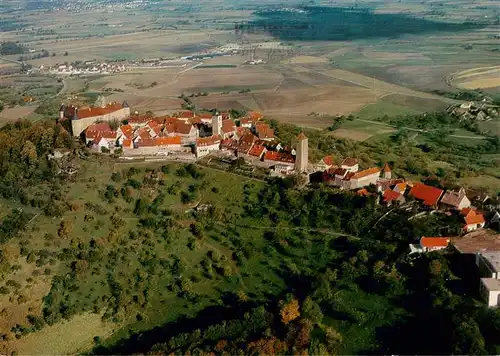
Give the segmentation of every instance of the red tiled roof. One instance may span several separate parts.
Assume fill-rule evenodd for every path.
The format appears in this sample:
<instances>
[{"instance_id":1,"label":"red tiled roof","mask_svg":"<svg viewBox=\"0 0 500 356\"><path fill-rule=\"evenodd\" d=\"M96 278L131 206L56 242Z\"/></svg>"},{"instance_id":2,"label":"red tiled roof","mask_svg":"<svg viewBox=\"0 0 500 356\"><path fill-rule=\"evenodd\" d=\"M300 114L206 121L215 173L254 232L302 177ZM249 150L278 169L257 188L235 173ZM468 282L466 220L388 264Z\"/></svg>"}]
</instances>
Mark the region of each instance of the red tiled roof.
<instances>
[{"instance_id":1,"label":"red tiled roof","mask_svg":"<svg viewBox=\"0 0 500 356\"><path fill-rule=\"evenodd\" d=\"M190 133L192 128L192 124L186 123L181 120L175 120L175 121L168 124L165 127L168 133L175 133L184 134L186 135Z\"/></svg>"},{"instance_id":2,"label":"red tiled roof","mask_svg":"<svg viewBox=\"0 0 500 356\"><path fill-rule=\"evenodd\" d=\"M289 154L279 152L271 151L266 151L264 155L264 160L275 161L283 162L287 163L291 163L295 162L295 160L293 156Z\"/></svg>"},{"instance_id":3,"label":"red tiled roof","mask_svg":"<svg viewBox=\"0 0 500 356\"><path fill-rule=\"evenodd\" d=\"M354 173L354 175L350 178L353 179L358 179L371 175L376 174L380 174L380 170L378 167L375 167L371 168Z\"/></svg>"},{"instance_id":4,"label":"red tiled roof","mask_svg":"<svg viewBox=\"0 0 500 356\"><path fill-rule=\"evenodd\" d=\"M464 208L460 210L460 214L465 217L467 217L469 215L474 214L474 209L472 208Z\"/></svg>"},{"instance_id":5,"label":"red tiled roof","mask_svg":"<svg viewBox=\"0 0 500 356\"><path fill-rule=\"evenodd\" d=\"M261 157L264 152L266 149L264 146L255 144L250 150L248 153L250 155L258 157Z\"/></svg>"},{"instance_id":6,"label":"red tiled roof","mask_svg":"<svg viewBox=\"0 0 500 356\"><path fill-rule=\"evenodd\" d=\"M403 195L390 189L387 190L385 190L383 194L383 201L386 203L397 200L398 199Z\"/></svg>"},{"instance_id":7,"label":"red tiled roof","mask_svg":"<svg viewBox=\"0 0 500 356\"><path fill-rule=\"evenodd\" d=\"M425 205L430 206L434 206L438 203L439 199L443 193L443 190L430 186L426 185L422 183L415 183L411 189L409 195L419 200L422 200Z\"/></svg>"},{"instance_id":8,"label":"red tiled roof","mask_svg":"<svg viewBox=\"0 0 500 356\"><path fill-rule=\"evenodd\" d=\"M361 189L356 192L357 195L362 196L369 196L373 194L371 193L365 188Z\"/></svg>"},{"instance_id":9,"label":"red tiled roof","mask_svg":"<svg viewBox=\"0 0 500 356\"><path fill-rule=\"evenodd\" d=\"M333 166L335 164L334 161L333 156L329 155L330 156L326 156L322 159L323 163L324 163L329 166Z\"/></svg>"},{"instance_id":10,"label":"red tiled roof","mask_svg":"<svg viewBox=\"0 0 500 356\"><path fill-rule=\"evenodd\" d=\"M385 163L382 169L384 173L385 172L391 172L391 170L390 166L386 163Z\"/></svg>"},{"instance_id":11,"label":"red tiled roof","mask_svg":"<svg viewBox=\"0 0 500 356\"><path fill-rule=\"evenodd\" d=\"M222 140L221 145L221 147L223 147L229 149L237 149L238 147L238 141L235 140L230 138L229 138Z\"/></svg>"},{"instance_id":12,"label":"red tiled roof","mask_svg":"<svg viewBox=\"0 0 500 356\"><path fill-rule=\"evenodd\" d=\"M151 139L151 135L149 133L148 129L146 127L142 127L136 131L136 135L142 139L140 140L144 140Z\"/></svg>"},{"instance_id":13,"label":"red tiled roof","mask_svg":"<svg viewBox=\"0 0 500 356\"><path fill-rule=\"evenodd\" d=\"M274 138L274 130L270 128L270 126L264 123L260 124L255 126L257 127L255 128L257 135L259 138L260 139L270 138Z\"/></svg>"},{"instance_id":14,"label":"red tiled roof","mask_svg":"<svg viewBox=\"0 0 500 356\"><path fill-rule=\"evenodd\" d=\"M475 213L474 214L470 214L464 218L466 224L469 225L476 224L480 224L485 223L484 215Z\"/></svg>"},{"instance_id":15,"label":"red tiled roof","mask_svg":"<svg viewBox=\"0 0 500 356\"><path fill-rule=\"evenodd\" d=\"M450 239L445 237L422 237L420 241L420 244L424 247L430 248L439 247L447 247L450 241Z\"/></svg>"},{"instance_id":16,"label":"red tiled roof","mask_svg":"<svg viewBox=\"0 0 500 356\"><path fill-rule=\"evenodd\" d=\"M263 115L259 112L251 111L247 113L247 118L251 119L252 120L257 121L263 118Z\"/></svg>"},{"instance_id":17,"label":"red tiled roof","mask_svg":"<svg viewBox=\"0 0 500 356\"><path fill-rule=\"evenodd\" d=\"M147 125L156 135L159 135L161 133L161 129L162 129L160 125L155 121L152 120L148 122Z\"/></svg>"},{"instance_id":18,"label":"red tiled roof","mask_svg":"<svg viewBox=\"0 0 500 356\"><path fill-rule=\"evenodd\" d=\"M257 121L251 118L242 118L240 119L240 123L241 125L248 124L252 124L256 122Z\"/></svg>"},{"instance_id":19,"label":"red tiled roof","mask_svg":"<svg viewBox=\"0 0 500 356\"><path fill-rule=\"evenodd\" d=\"M108 123L100 123L98 124L94 124L89 126L85 131L85 135L87 139L94 139L98 137L103 137L107 139L112 139L116 138L117 134L117 132L112 130L109 125Z\"/></svg>"},{"instance_id":20,"label":"red tiled roof","mask_svg":"<svg viewBox=\"0 0 500 356\"><path fill-rule=\"evenodd\" d=\"M179 136L175 136L171 137L164 137L150 138L141 140L138 144L139 147L145 147L162 146L177 145L181 145L181 137Z\"/></svg>"},{"instance_id":21,"label":"red tiled roof","mask_svg":"<svg viewBox=\"0 0 500 356\"><path fill-rule=\"evenodd\" d=\"M194 117L196 115L191 111L181 111L183 112L178 112L174 114L175 117L189 119Z\"/></svg>"},{"instance_id":22,"label":"red tiled roof","mask_svg":"<svg viewBox=\"0 0 500 356\"><path fill-rule=\"evenodd\" d=\"M143 124L148 122L153 119L149 116L139 115L132 115L134 116L130 116L127 120L129 124Z\"/></svg>"},{"instance_id":23,"label":"red tiled roof","mask_svg":"<svg viewBox=\"0 0 500 356\"><path fill-rule=\"evenodd\" d=\"M341 168L338 168L334 169L332 174L344 177L346 175L347 171L346 169Z\"/></svg>"},{"instance_id":24,"label":"red tiled roof","mask_svg":"<svg viewBox=\"0 0 500 356\"><path fill-rule=\"evenodd\" d=\"M248 128L241 127L237 127L236 130L237 133L239 137L249 134L251 134L251 130Z\"/></svg>"},{"instance_id":25,"label":"red tiled roof","mask_svg":"<svg viewBox=\"0 0 500 356\"><path fill-rule=\"evenodd\" d=\"M460 213L464 218L464 220L467 225L480 224L484 223L485 221L483 214L479 213L474 209L470 208L463 208L460 212Z\"/></svg>"},{"instance_id":26,"label":"red tiled roof","mask_svg":"<svg viewBox=\"0 0 500 356\"><path fill-rule=\"evenodd\" d=\"M231 133L235 131L236 131L236 126L234 122L232 120L228 119L222 121L222 131L225 133Z\"/></svg>"},{"instance_id":27,"label":"red tiled roof","mask_svg":"<svg viewBox=\"0 0 500 356\"><path fill-rule=\"evenodd\" d=\"M125 125L120 126L120 129L123 134L126 138L132 138L133 134L133 129L131 125L129 124Z\"/></svg>"},{"instance_id":28,"label":"red tiled roof","mask_svg":"<svg viewBox=\"0 0 500 356\"><path fill-rule=\"evenodd\" d=\"M216 135L212 136L204 138L200 138L196 139L196 145L199 146L207 146L219 143L221 142L221 136L219 135Z\"/></svg>"},{"instance_id":29,"label":"red tiled roof","mask_svg":"<svg viewBox=\"0 0 500 356\"><path fill-rule=\"evenodd\" d=\"M356 165L357 163L358 165L358 160L355 158L346 158L342 161L341 165L351 167Z\"/></svg>"},{"instance_id":30,"label":"red tiled roof","mask_svg":"<svg viewBox=\"0 0 500 356\"><path fill-rule=\"evenodd\" d=\"M112 103L104 107L86 108L80 108L77 112L77 116L79 119L93 117L100 116L112 113L119 110L123 108L121 104L117 103Z\"/></svg>"},{"instance_id":31,"label":"red tiled roof","mask_svg":"<svg viewBox=\"0 0 500 356\"><path fill-rule=\"evenodd\" d=\"M195 115L201 119L212 119L213 116L212 113L197 113L199 114Z\"/></svg>"},{"instance_id":32,"label":"red tiled roof","mask_svg":"<svg viewBox=\"0 0 500 356\"><path fill-rule=\"evenodd\" d=\"M197 124L201 124L203 123L202 119L198 117L194 117L194 118L188 120L188 122L192 125Z\"/></svg>"}]
</instances>

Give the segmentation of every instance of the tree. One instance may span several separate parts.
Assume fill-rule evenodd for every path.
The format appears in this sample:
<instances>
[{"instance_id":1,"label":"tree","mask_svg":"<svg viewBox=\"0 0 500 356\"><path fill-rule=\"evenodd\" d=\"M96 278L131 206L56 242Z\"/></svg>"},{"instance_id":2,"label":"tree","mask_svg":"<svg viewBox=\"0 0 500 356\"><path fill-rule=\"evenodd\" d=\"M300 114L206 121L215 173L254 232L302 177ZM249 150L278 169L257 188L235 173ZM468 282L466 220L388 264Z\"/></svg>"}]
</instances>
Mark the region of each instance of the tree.
<instances>
[{"instance_id":1,"label":"tree","mask_svg":"<svg viewBox=\"0 0 500 356\"><path fill-rule=\"evenodd\" d=\"M289 302L285 304L281 307L280 313L282 322L286 325L300 316L299 308L299 304L298 300L294 298Z\"/></svg>"},{"instance_id":2,"label":"tree","mask_svg":"<svg viewBox=\"0 0 500 356\"><path fill-rule=\"evenodd\" d=\"M309 320L315 324L320 324L323 318L323 314L320 307L312 298L308 296L304 301L302 307L302 316Z\"/></svg>"},{"instance_id":3,"label":"tree","mask_svg":"<svg viewBox=\"0 0 500 356\"><path fill-rule=\"evenodd\" d=\"M26 141L24 144L21 152L21 156L24 161L30 165L34 164L36 162L37 158L37 153L35 145L30 141Z\"/></svg>"}]
</instances>

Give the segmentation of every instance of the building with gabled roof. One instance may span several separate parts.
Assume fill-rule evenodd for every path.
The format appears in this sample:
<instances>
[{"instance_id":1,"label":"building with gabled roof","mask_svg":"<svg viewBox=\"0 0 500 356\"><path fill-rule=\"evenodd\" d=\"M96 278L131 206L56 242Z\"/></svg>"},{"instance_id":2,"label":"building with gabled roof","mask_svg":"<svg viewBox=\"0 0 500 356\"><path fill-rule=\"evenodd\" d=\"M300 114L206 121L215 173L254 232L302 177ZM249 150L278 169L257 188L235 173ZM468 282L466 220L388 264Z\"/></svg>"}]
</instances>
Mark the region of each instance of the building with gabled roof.
<instances>
[{"instance_id":1,"label":"building with gabled roof","mask_svg":"<svg viewBox=\"0 0 500 356\"><path fill-rule=\"evenodd\" d=\"M375 185L380 177L380 168L376 167L371 168L360 171L354 172L348 170L344 168L347 172L347 173L342 180L341 188L351 190L361 188L372 184Z\"/></svg>"},{"instance_id":2,"label":"building with gabled roof","mask_svg":"<svg viewBox=\"0 0 500 356\"><path fill-rule=\"evenodd\" d=\"M207 155L215 151L219 151L222 139L223 138L219 135L214 135L209 137L203 138L198 138L196 139L195 148L195 153L197 158L199 158Z\"/></svg>"},{"instance_id":3,"label":"building with gabled roof","mask_svg":"<svg viewBox=\"0 0 500 356\"><path fill-rule=\"evenodd\" d=\"M450 238L448 237L421 237L420 241L420 245L422 249L424 252L435 251L447 248L450 242Z\"/></svg>"},{"instance_id":4,"label":"building with gabled roof","mask_svg":"<svg viewBox=\"0 0 500 356\"><path fill-rule=\"evenodd\" d=\"M256 123L254 128L255 132L255 133L260 140L271 141L275 139L274 133L274 129L271 128L268 124L259 122L257 123Z\"/></svg>"},{"instance_id":5,"label":"building with gabled roof","mask_svg":"<svg viewBox=\"0 0 500 356\"><path fill-rule=\"evenodd\" d=\"M316 164L315 169L317 171L325 171L335 166L334 157L331 155L329 155L324 157Z\"/></svg>"},{"instance_id":6,"label":"building with gabled roof","mask_svg":"<svg viewBox=\"0 0 500 356\"><path fill-rule=\"evenodd\" d=\"M357 172L359 169L359 163L357 159L355 158L345 158L342 162L340 166L340 167L349 171L350 172Z\"/></svg>"},{"instance_id":7,"label":"building with gabled roof","mask_svg":"<svg viewBox=\"0 0 500 356\"><path fill-rule=\"evenodd\" d=\"M392 171L388 163L385 163L382 169L382 177L386 179L391 179L392 177Z\"/></svg>"},{"instance_id":8,"label":"building with gabled roof","mask_svg":"<svg viewBox=\"0 0 500 356\"><path fill-rule=\"evenodd\" d=\"M464 208L460 211L460 215L463 217L464 223L465 221L464 229L466 232L470 232L484 227L486 222L483 214L477 212L475 209L471 208Z\"/></svg>"},{"instance_id":9,"label":"building with gabled roof","mask_svg":"<svg viewBox=\"0 0 500 356\"><path fill-rule=\"evenodd\" d=\"M222 121L221 131L224 138L232 137L236 132L236 125L233 120L229 119L227 119Z\"/></svg>"},{"instance_id":10,"label":"building with gabled roof","mask_svg":"<svg viewBox=\"0 0 500 356\"><path fill-rule=\"evenodd\" d=\"M250 149L248 153L249 155L257 158L260 160L267 151L266 147L262 145L256 144L255 143L251 149Z\"/></svg>"},{"instance_id":11,"label":"building with gabled roof","mask_svg":"<svg viewBox=\"0 0 500 356\"><path fill-rule=\"evenodd\" d=\"M476 253L476 264L478 268L480 277L480 293L490 308L500 306L500 251L483 251L485 252Z\"/></svg>"},{"instance_id":12,"label":"building with gabled roof","mask_svg":"<svg viewBox=\"0 0 500 356\"><path fill-rule=\"evenodd\" d=\"M437 207L439 200L445 191L438 188L426 185L422 183L418 182L414 184L409 193L410 196L418 200L423 202L423 204L429 207Z\"/></svg>"},{"instance_id":13,"label":"building with gabled roof","mask_svg":"<svg viewBox=\"0 0 500 356\"><path fill-rule=\"evenodd\" d=\"M406 201L404 195L393 190L389 189L388 189L383 192L382 199L382 203L388 206L390 206L394 204L404 204Z\"/></svg>"},{"instance_id":14,"label":"building with gabled roof","mask_svg":"<svg viewBox=\"0 0 500 356\"><path fill-rule=\"evenodd\" d=\"M117 141L118 135L117 131L111 129L108 122L101 123L93 124L87 127L84 133L86 143L88 144L95 141L97 138L106 140L110 144L115 145Z\"/></svg>"},{"instance_id":15,"label":"building with gabled roof","mask_svg":"<svg viewBox=\"0 0 500 356\"><path fill-rule=\"evenodd\" d=\"M270 151L266 151L264 154L264 162L266 162L270 165L276 164L278 163L284 165L288 165L293 166L295 163L295 157L289 154L281 152Z\"/></svg>"},{"instance_id":16,"label":"building with gabled roof","mask_svg":"<svg viewBox=\"0 0 500 356\"><path fill-rule=\"evenodd\" d=\"M80 136L87 127L98 121L105 121L109 122L115 120L121 121L130 115L130 108L115 102L101 107L84 107L78 108L74 106L65 106L61 108L62 116L66 117L71 120L72 131L74 136Z\"/></svg>"},{"instance_id":17,"label":"building with gabled roof","mask_svg":"<svg viewBox=\"0 0 500 356\"><path fill-rule=\"evenodd\" d=\"M440 203L446 206L459 210L466 208L471 206L471 202L466 195L465 189L461 187L458 191L450 190L446 191L441 199Z\"/></svg>"}]
</instances>

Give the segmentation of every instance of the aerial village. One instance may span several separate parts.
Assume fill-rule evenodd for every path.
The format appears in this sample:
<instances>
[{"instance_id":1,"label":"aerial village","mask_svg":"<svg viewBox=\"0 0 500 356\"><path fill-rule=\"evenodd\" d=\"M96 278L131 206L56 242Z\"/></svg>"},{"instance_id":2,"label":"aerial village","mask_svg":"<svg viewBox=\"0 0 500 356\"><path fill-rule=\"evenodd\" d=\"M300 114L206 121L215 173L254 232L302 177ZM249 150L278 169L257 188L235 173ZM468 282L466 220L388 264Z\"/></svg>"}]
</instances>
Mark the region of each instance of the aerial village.
<instances>
[{"instance_id":1,"label":"aerial village","mask_svg":"<svg viewBox=\"0 0 500 356\"><path fill-rule=\"evenodd\" d=\"M299 176L306 186L312 175L319 177L323 184L347 191L351 191L360 196L372 197L378 203L393 209L409 209L417 203L420 211L417 215L440 213L454 215L462 221L462 236L442 237L422 237L419 243L409 245L410 255L445 249L452 245L460 252L475 254L477 266L481 272L480 290L489 306L500 306L500 235L480 232L488 225L500 224L500 215L498 211L483 212L472 205L483 207L489 199L488 195L467 193L463 186L456 190L444 190L419 182L393 177L391 168L387 163L380 167L360 168L358 160L352 156L338 159L332 156L326 156L316 163L310 163L308 156L308 139L303 132L296 139L295 147L281 145L273 130L259 112L249 112L243 117L234 120L228 112L202 113L183 111L167 116L141 115L136 112L132 113L127 102L106 104L102 98L96 107L77 107L70 105L61 105L58 120L70 120L73 135L80 138L90 149L100 153L120 155L121 159L156 157L185 162L195 162L212 157L235 161L242 160L249 166L265 169L271 177Z\"/></svg>"}]
</instances>

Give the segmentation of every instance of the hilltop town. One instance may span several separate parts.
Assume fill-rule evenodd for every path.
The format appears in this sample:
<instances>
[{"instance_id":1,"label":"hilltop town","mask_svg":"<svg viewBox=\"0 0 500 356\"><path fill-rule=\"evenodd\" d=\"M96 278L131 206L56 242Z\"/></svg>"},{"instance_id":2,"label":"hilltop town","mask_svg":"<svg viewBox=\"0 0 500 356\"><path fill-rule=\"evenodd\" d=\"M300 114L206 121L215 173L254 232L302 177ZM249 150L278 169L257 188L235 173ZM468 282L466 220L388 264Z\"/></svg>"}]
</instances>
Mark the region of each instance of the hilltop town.
<instances>
[{"instance_id":1,"label":"hilltop town","mask_svg":"<svg viewBox=\"0 0 500 356\"><path fill-rule=\"evenodd\" d=\"M500 257L483 246L475 248L476 244L470 242L471 237L483 230L486 224L494 225L500 223L500 213L481 209L490 198L484 194L468 194L462 186L454 190L445 190L419 182L393 176L391 167L386 163L380 167L360 167L358 158L326 156L317 162L309 162L308 139L304 133L297 136L293 147L282 144L270 126L259 112L248 112L245 116L234 119L229 112L202 112L184 111L176 112L169 116L144 115L132 113L127 103L105 103L102 97L98 107L61 106L59 121L70 121L73 135L80 138L90 149L103 154L117 154L121 159L158 158L188 162L210 162L211 158L231 162L243 162L247 166L261 169L271 177L295 177L300 187L312 183L319 183L361 196L373 198L380 204L393 209L418 209L416 216L428 214L444 214L455 217L461 226L460 235L467 235L463 238L451 237L422 237L419 244L410 244L410 254L446 249L451 244L455 244L456 248L479 254L476 263L482 266ZM481 282L481 291L490 306L500 305L496 296L500 295L500 282L497 272L485 272ZM495 246L497 237L487 234L482 237Z\"/></svg>"}]
</instances>

